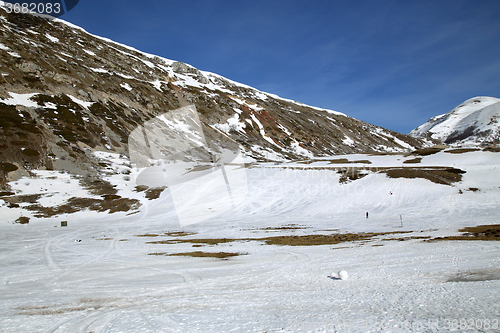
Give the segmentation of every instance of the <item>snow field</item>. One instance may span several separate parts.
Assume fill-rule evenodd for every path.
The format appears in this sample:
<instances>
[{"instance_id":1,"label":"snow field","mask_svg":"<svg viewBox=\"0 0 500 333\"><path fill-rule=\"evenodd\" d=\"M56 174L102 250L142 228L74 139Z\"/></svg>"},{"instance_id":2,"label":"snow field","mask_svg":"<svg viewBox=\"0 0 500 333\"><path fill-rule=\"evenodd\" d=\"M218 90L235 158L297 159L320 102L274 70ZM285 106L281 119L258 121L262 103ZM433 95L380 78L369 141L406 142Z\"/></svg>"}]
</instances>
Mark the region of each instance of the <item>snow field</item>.
<instances>
[{"instance_id":1,"label":"snow field","mask_svg":"<svg viewBox=\"0 0 500 333\"><path fill-rule=\"evenodd\" d=\"M384 174L372 173L363 178L341 185L339 174L331 170L297 170L284 167L324 167L330 162L266 164L246 169L247 198L233 208L198 223L186 226L183 231L194 234L183 236L166 236L168 232L181 231L175 203L168 188L158 200L149 201L146 208L135 214L93 214L83 212L67 217L68 227L54 227L54 220L32 219L28 225L0 224L0 328L6 332L354 332L499 332L499 280L495 278L450 282L457 276L497 276L500 272L500 248L495 241L449 241L427 242L413 237L437 237L458 234L458 229L467 226L498 223L500 180L497 168L500 163L500 154L476 152L455 155L442 152L424 157L420 166L452 166L466 170L462 182L449 186L436 184L424 179L388 179ZM274 236L367 232L400 232L411 233L382 235L363 241L315 246L287 246L267 245L258 241L237 241L195 247L190 243L154 244L150 241L181 239L253 239ZM227 260L156 255L150 253L178 253L191 251L216 252L236 252L242 254ZM352 161L370 159L370 167L401 166L405 158L401 156L357 156L341 156ZM347 271L348 279L331 279L331 272ZM112 180L125 189L123 176ZM480 189L475 192L466 190L473 186ZM404 225L400 228L400 214ZM157 236L139 237L148 234Z\"/></svg>"}]
</instances>

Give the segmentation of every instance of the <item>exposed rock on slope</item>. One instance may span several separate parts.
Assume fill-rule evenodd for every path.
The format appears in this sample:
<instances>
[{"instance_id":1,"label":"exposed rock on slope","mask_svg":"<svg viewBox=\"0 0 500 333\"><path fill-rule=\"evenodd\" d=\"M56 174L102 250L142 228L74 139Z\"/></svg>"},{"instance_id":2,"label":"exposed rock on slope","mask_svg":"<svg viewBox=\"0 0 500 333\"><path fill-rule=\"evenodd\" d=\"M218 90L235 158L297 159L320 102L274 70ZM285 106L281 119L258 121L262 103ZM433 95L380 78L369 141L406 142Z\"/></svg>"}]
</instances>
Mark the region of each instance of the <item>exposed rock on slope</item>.
<instances>
[{"instance_id":1,"label":"exposed rock on slope","mask_svg":"<svg viewBox=\"0 0 500 333\"><path fill-rule=\"evenodd\" d=\"M312 107L278 97L232 81L215 74L201 71L189 65L147 54L104 38L93 36L80 28L59 20L41 22L42 18L21 14L8 14L0 8L0 71L2 75L0 90L0 178L17 177L34 169L67 170L71 173L90 176L99 174L100 166L91 152L100 150L128 154L128 136L138 126L166 112L193 104L199 115L205 137L211 149L216 151L236 143L250 155L257 158L291 159L345 153L387 151L402 151L421 146L422 141L356 120L341 113Z\"/></svg>"}]
</instances>

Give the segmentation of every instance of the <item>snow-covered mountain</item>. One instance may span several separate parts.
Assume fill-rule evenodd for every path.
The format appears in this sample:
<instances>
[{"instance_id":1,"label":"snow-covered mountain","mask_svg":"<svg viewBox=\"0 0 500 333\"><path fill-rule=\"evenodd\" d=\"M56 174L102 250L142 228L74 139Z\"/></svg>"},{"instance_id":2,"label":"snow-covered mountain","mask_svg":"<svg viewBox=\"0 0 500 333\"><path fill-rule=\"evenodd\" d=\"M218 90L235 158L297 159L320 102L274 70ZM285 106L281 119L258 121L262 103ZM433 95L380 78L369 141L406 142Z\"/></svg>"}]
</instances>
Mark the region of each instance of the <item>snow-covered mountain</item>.
<instances>
[{"instance_id":1,"label":"snow-covered mountain","mask_svg":"<svg viewBox=\"0 0 500 333\"><path fill-rule=\"evenodd\" d=\"M129 155L129 136L133 131L149 121L184 107L193 106L203 133L203 145L216 152L235 147L255 159L281 160L350 153L369 152L406 151L422 146L422 140L371 125L338 112L309 106L249 87L212 73L201 71L189 65L145 53L102 37L92 35L78 27L60 20L51 20L24 14L7 13L0 8L0 69L3 81L0 87L0 137L2 141L1 179L8 173L11 180L34 169L67 170L74 174L97 176L102 167L93 157L93 151L105 151ZM198 146L182 156L187 159L209 154ZM173 120L164 120L164 125L178 131L183 125Z\"/></svg>"},{"instance_id":2,"label":"snow-covered mountain","mask_svg":"<svg viewBox=\"0 0 500 333\"><path fill-rule=\"evenodd\" d=\"M476 97L467 100L463 103L449 112L445 114L434 117L424 124L411 131L409 134L416 137L436 139L448 144L461 144L470 145L500 143L500 99L492 97Z\"/></svg>"}]
</instances>

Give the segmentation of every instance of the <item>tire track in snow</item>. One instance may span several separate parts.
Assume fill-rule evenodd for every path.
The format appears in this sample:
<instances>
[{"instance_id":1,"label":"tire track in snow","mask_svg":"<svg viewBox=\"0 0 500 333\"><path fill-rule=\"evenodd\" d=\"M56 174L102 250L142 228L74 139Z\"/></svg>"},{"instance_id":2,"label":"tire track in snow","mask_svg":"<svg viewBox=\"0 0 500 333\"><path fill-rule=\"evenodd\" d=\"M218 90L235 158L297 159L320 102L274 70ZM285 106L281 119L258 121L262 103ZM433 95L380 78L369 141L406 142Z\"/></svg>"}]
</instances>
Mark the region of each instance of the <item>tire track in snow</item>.
<instances>
[{"instance_id":1,"label":"tire track in snow","mask_svg":"<svg viewBox=\"0 0 500 333\"><path fill-rule=\"evenodd\" d=\"M179 295L175 296L169 295L163 295L160 299L152 301L147 297L141 300L131 300L126 304L108 304L101 308L97 308L89 311L96 311L91 313L83 309L77 315L58 323L46 332L50 333L83 332L92 332L99 333L116 332L119 328L125 324L119 322L122 320L130 321L134 317L138 316L142 319L141 323L148 323L148 331L155 328L150 326L158 327L158 323L153 321L144 314L145 310L156 318L161 318L162 322L166 320L176 324L180 322L172 318L164 308L165 300L176 301L184 299L185 295Z\"/></svg>"},{"instance_id":2,"label":"tire track in snow","mask_svg":"<svg viewBox=\"0 0 500 333\"><path fill-rule=\"evenodd\" d=\"M48 333L69 332L99 332L103 333L109 331L128 308L122 309L95 310L98 312L89 314L83 313L59 323L50 329L49 328Z\"/></svg>"},{"instance_id":3,"label":"tire track in snow","mask_svg":"<svg viewBox=\"0 0 500 333\"><path fill-rule=\"evenodd\" d=\"M62 270L61 269L61 268L58 264L53 252L51 248L52 246L55 241L60 241L68 238L78 233L78 230L68 234L64 233L61 235L59 235L48 240L45 244L43 250L43 254L46 265L49 269L49 270L53 272Z\"/></svg>"},{"instance_id":4,"label":"tire track in snow","mask_svg":"<svg viewBox=\"0 0 500 333\"><path fill-rule=\"evenodd\" d=\"M88 226L82 227L68 234L65 233L50 239L45 244L43 250L46 266L53 272L59 272L63 270L58 263L52 249L54 242L59 241L64 241L64 240L73 242L76 235L77 237L84 239L91 239L96 232L94 228ZM80 270L91 264L109 256L116 251L118 239L125 234L119 232L117 229L113 229L114 234L106 249L88 260L75 266L64 269L64 273L58 275L58 279L68 275L77 270ZM145 204L145 211L140 218L136 219L137 223L141 221L147 216L148 208ZM74 250L72 252L78 254L82 251ZM63 250L67 252L68 249L61 248L61 245L57 245ZM50 283L53 284L57 284L57 280Z\"/></svg>"}]
</instances>

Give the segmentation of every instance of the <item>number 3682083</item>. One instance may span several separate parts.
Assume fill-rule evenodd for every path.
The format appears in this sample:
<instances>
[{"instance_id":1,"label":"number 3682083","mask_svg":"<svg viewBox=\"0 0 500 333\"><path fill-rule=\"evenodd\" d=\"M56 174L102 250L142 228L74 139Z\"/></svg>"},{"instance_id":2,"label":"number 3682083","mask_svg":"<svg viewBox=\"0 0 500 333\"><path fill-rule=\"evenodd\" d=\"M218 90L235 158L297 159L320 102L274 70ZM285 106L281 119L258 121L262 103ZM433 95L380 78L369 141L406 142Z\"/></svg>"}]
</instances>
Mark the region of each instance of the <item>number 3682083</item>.
<instances>
[{"instance_id":1,"label":"number 3682083","mask_svg":"<svg viewBox=\"0 0 500 333\"><path fill-rule=\"evenodd\" d=\"M61 4L59 3L13 3L15 4L9 3L5 3L4 6L8 14L9 13L21 13L28 14L26 13L34 14L38 13L39 14L61 14Z\"/></svg>"}]
</instances>

